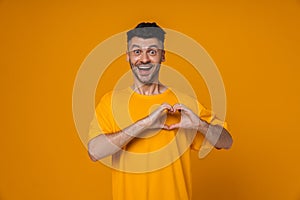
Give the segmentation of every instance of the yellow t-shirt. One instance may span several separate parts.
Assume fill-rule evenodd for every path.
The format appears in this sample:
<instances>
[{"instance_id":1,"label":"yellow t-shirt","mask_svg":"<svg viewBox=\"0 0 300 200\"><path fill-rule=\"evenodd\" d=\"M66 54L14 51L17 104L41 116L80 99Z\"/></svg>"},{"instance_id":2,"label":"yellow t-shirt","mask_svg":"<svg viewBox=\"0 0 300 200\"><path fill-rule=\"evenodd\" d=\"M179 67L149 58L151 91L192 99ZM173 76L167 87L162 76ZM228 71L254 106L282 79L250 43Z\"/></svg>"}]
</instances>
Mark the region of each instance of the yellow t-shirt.
<instances>
[{"instance_id":1,"label":"yellow t-shirt","mask_svg":"<svg viewBox=\"0 0 300 200\"><path fill-rule=\"evenodd\" d=\"M102 161L113 168L113 200L156 200L160 199L173 200L191 200L191 194L190 149L199 150L203 139L202 133L178 129L170 130L150 131L146 132L131 141L117 153L100 161ZM100 134L107 134L116 132L145 117L163 103L168 103L172 105L179 103L186 105L203 119L209 122L213 120L214 116L193 98L178 92L168 89L162 94L148 96L139 94L128 88L123 90L112 92L105 94L96 108L96 117L91 124L89 135L90 140ZM166 124L172 124L180 121L180 113L173 115L167 115Z\"/></svg>"}]
</instances>

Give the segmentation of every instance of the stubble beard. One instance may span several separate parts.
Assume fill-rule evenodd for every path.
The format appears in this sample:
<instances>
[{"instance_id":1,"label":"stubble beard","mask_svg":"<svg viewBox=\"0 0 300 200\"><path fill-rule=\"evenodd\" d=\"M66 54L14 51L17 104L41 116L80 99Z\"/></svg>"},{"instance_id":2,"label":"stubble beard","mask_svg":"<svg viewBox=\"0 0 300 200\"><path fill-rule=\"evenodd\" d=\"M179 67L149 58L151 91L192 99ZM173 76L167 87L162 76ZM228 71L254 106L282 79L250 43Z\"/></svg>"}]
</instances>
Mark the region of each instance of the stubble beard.
<instances>
[{"instance_id":1,"label":"stubble beard","mask_svg":"<svg viewBox=\"0 0 300 200\"><path fill-rule=\"evenodd\" d=\"M129 61L130 62L130 66L135 78L142 84L145 85L150 85L158 82L158 79L160 67L161 64L159 63L155 64L151 63L145 64L143 65L152 65L152 68L149 70L153 70L151 69L155 68L153 72L151 74L144 76L140 75L137 68L140 65L136 65Z\"/></svg>"}]
</instances>

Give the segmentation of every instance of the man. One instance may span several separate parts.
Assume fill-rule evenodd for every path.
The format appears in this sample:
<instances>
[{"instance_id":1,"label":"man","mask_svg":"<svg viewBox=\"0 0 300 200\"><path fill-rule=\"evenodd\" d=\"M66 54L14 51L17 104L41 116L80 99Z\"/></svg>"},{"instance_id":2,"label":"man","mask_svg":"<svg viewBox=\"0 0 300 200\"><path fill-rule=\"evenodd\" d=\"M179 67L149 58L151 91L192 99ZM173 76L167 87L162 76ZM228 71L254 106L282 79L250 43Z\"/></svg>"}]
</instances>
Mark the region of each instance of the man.
<instances>
[{"instance_id":1,"label":"man","mask_svg":"<svg viewBox=\"0 0 300 200\"><path fill-rule=\"evenodd\" d=\"M91 159L95 161L112 155L113 171L113 200L191 200L190 149L199 150L203 137L218 149L229 149L232 144L232 139L229 133L213 115L194 99L179 92L174 91L161 83L159 79L160 64L165 61L164 41L166 33L155 23L141 23L127 34L127 58L134 76L134 82L132 86L123 90L110 92L102 98L96 109L96 117L91 124L88 148Z\"/></svg>"}]
</instances>

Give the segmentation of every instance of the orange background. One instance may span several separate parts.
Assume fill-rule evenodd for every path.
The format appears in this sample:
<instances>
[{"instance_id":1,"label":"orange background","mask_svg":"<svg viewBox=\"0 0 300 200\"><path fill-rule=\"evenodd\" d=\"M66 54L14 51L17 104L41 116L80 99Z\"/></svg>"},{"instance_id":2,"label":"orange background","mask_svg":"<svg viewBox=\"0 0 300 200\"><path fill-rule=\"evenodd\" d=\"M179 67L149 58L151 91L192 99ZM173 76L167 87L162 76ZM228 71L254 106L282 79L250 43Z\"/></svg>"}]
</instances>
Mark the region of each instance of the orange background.
<instances>
[{"instance_id":1,"label":"orange background","mask_svg":"<svg viewBox=\"0 0 300 200\"><path fill-rule=\"evenodd\" d=\"M227 93L227 121L230 125L234 141L232 149L228 151L214 151L203 160L198 160L195 152L192 159L193 173L193 199L255 200L300 200L300 130L298 122L300 114L299 82L300 70L300 4L300 0L274 1L183 1L39 1L16 1L0 0L0 33L1 99L0 182L0 200L26 199L30 200L77 199L111 199L111 184L110 169L98 163L91 162L75 128L72 115L72 90L77 71L85 58L94 47L110 36L133 27L141 21L155 21L161 26L179 31L193 38L205 48L216 63L222 75Z\"/></svg>"}]
</instances>

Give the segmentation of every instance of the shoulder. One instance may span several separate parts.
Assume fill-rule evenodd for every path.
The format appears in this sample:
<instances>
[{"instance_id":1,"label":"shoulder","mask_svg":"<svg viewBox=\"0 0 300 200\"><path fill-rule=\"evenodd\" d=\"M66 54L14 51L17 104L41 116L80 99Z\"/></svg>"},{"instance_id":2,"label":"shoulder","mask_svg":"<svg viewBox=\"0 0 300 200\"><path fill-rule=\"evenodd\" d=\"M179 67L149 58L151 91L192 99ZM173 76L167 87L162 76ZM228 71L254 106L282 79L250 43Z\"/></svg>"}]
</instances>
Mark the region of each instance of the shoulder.
<instances>
[{"instance_id":1,"label":"shoulder","mask_svg":"<svg viewBox=\"0 0 300 200\"><path fill-rule=\"evenodd\" d=\"M99 104L109 104L115 99L120 99L118 100L125 98L123 97L127 97L131 95L129 88L123 88L125 89L116 90L112 90L104 94L101 98Z\"/></svg>"}]
</instances>

